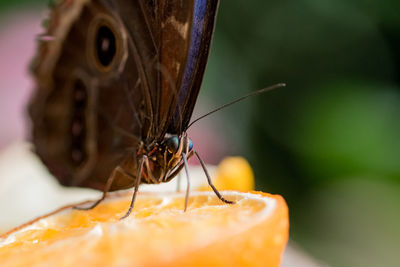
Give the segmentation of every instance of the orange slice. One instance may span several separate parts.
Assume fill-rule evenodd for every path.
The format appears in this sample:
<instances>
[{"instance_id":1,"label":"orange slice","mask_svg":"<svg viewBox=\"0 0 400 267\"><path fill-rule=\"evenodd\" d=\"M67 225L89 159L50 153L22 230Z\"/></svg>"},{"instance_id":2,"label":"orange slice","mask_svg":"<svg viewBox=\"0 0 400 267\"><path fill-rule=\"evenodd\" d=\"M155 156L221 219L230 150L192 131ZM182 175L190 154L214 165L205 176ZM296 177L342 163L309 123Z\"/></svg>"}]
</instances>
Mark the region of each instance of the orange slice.
<instances>
[{"instance_id":1,"label":"orange slice","mask_svg":"<svg viewBox=\"0 0 400 267\"><path fill-rule=\"evenodd\" d=\"M246 193L231 191L221 192L227 199L234 200L237 204L230 205L222 203L212 192L191 192L187 211L183 213L184 193L143 193L138 195L133 212L127 219L119 220L125 213L129 204L132 192L113 193L96 208L89 211L76 210L68 206L42 217L13 230L0 238L0 259L2 266L279 266L281 256L288 239L288 209L282 197L258 192Z\"/></svg>"}]
</instances>

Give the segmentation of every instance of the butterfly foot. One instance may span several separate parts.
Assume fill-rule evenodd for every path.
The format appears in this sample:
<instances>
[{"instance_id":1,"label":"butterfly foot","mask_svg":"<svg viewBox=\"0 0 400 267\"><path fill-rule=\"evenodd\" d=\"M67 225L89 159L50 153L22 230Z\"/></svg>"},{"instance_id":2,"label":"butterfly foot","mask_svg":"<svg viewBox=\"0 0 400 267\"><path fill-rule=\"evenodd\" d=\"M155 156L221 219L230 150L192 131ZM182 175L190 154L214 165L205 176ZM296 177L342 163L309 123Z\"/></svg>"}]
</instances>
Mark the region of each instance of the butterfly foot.
<instances>
[{"instance_id":1,"label":"butterfly foot","mask_svg":"<svg viewBox=\"0 0 400 267\"><path fill-rule=\"evenodd\" d=\"M227 204L236 204L236 202L235 201L231 201L226 199L221 196L219 199L223 202Z\"/></svg>"},{"instance_id":2,"label":"butterfly foot","mask_svg":"<svg viewBox=\"0 0 400 267\"><path fill-rule=\"evenodd\" d=\"M78 210L91 210L95 208L97 206L102 202L103 198L101 199L100 199L91 205L86 207L87 206L76 206L72 207L73 209Z\"/></svg>"}]
</instances>

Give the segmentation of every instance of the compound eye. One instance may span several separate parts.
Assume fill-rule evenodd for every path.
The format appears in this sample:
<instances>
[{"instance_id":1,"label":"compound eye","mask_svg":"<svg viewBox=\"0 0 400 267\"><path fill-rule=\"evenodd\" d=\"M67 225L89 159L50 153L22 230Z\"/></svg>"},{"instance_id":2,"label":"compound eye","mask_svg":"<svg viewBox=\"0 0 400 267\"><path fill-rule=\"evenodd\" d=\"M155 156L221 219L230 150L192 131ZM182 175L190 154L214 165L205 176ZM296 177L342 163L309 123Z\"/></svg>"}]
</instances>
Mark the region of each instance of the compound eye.
<instances>
[{"instance_id":1,"label":"compound eye","mask_svg":"<svg viewBox=\"0 0 400 267\"><path fill-rule=\"evenodd\" d=\"M166 144L167 148L170 153L176 153L179 147L179 138L176 136L169 138L166 142Z\"/></svg>"},{"instance_id":2,"label":"compound eye","mask_svg":"<svg viewBox=\"0 0 400 267\"><path fill-rule=\"evenodd\" d=\"M191 139L188 139L189 143L189 151L192 151L193 147L193 143Z\"/></svg>"}]
</instances>

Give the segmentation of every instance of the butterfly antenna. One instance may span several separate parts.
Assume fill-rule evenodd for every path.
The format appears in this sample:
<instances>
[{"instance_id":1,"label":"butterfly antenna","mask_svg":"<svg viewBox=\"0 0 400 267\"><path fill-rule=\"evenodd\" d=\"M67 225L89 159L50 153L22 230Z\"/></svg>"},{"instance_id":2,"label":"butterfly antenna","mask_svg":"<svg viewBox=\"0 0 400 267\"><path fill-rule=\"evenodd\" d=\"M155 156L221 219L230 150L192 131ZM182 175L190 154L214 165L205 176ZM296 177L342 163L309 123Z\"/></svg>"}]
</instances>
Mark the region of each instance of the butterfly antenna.
<instances>
[{"instance_id":1,"label":"butterfly antenna","mask_svg":"<svg viewBox=\"0 0 400 267\"><path fill-rule=\"evenodd\" d=\"M188 125L185 130L186 130L192 126L193 124L202 119L216 112L228 107L232 105L248 98L254 96L273 90L279 88L284 87L287 85L284 83L278 83L278 84L258 90L243 96L231 102L225 104L201 116L197 118Z\"/></svg>"}]
</instances>

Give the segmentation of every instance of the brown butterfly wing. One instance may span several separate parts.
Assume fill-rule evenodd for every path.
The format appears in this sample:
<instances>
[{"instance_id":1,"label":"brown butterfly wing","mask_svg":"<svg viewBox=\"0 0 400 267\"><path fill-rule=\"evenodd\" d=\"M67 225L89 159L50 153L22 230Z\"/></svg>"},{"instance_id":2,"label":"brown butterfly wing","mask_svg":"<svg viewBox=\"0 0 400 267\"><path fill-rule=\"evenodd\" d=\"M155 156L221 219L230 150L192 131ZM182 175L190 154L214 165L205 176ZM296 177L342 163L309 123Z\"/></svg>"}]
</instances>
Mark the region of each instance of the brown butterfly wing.
<instances>
[{"instance_id":1,"label":"brown butterfly wing","mask_svg":"<svg viewBox=\"0 0 400 267\"><path fill-rule=\"evenodd\" d=\"M191 33L193 26L193 9L196 1L166 0L154 1L140 0L136 1L124 0L115 1L85 0L77 1L63 0L52 11L47 34L39 44L39 51L33 66L33 71L36 81L36 90L29 109L33 125L33 140L37 153L55 176L64 185L89 187L103 190L107 180L118 165L132 174L136 173L136 151L140 141L150 142L162 140L174 115L190 50ZM120 173L114 174L118 176L111 190L132 187L133 181ZM195 101L200 85L189 88L188 92ZM210 1L201 0L209 6ZM201 77L204 70L197 72Z\"/></svg>"},{"instance_id":2,"label":"brown butterfly wing","mask_svg":"<svg viewBox=\"0 0 400 267\"><path fill-rule=\"evenodd\" d=\"M172 118L170 118L168 126L168 132L172 134L181 134L182 132L187 130L202 82L208 58L209 53L216 20L217 11L219 4L219 0L196 0L192 3L194 4L190 34L190 42L185 63L184 73L181 77L180 81L177 99L177 104L175 107Z\"/></svg>"},{"instance_id":3,"label":"brown butterfly wing","mask_svg":"<svg viewBox=\"0 0 400 267\"><path fill-rule=\"evenodd\" d=\"M215 21L219 0L162 0L158 1L143 1L148 12L142 12L145 14L154 14L150 11L156 10L155 16L149 15L146 20L151 27L154 39L158 41L160 54L159 59L160 60L156 67L160 72L160 77L161 85L157 90L157 97L154 109L155 117L151 135L158 140L162 140L166 132L179 135L184 131L189 122L200 89L208 57Z\"/></svg>"},{"instance_id":4,"label":"brown butterfly wing","mask_svg":"<svg viewBox=\"0 0 400 267\"><path fill-rule=\"evenodd\" d=\"M46 40L40 42L38 55L33 64L33 71L36 81L36 90L29 109L33 124L33 139L37 153L61 183L65 185L80 186L102 189L113 170L120 164L129 165L132 170L136 168L136 150L139 140L150 133L153 114L152 97L149 89L159 72L149 67L150 58L156 58L158 51L150 37L137 38L134 42L127 25L121 19L114 3L104 1L64 1L57 5L52 12ZM116 182L114 188L126 188L132 186L132 181L122 176ZM115 53L114 57L110 60L110 55L102 52L102 45L110 46ZM137 19L136 27L147 27L142 20ZM102 41L102 35L106 40L105 45ZM108 38L111 32L114 38Z\"/></svg>"}]
</instances>

